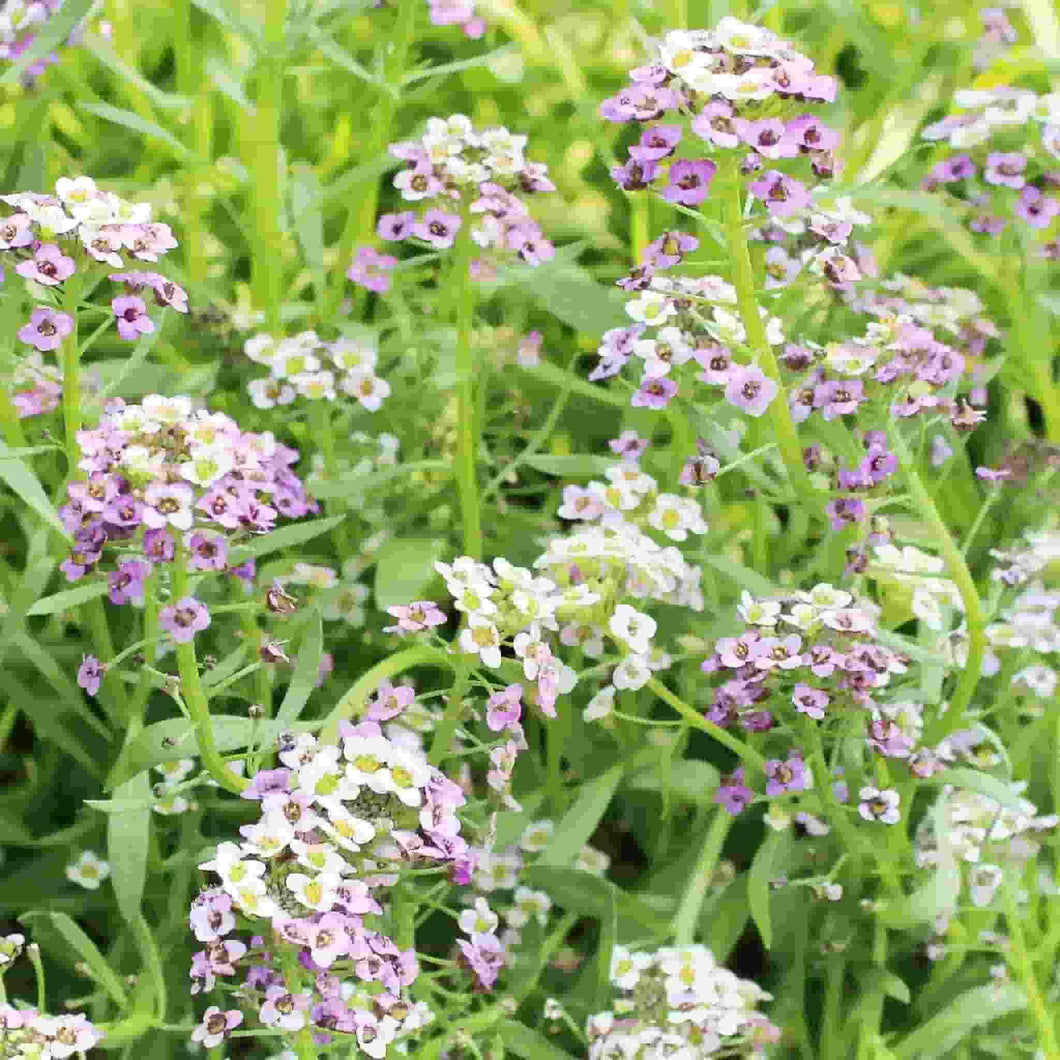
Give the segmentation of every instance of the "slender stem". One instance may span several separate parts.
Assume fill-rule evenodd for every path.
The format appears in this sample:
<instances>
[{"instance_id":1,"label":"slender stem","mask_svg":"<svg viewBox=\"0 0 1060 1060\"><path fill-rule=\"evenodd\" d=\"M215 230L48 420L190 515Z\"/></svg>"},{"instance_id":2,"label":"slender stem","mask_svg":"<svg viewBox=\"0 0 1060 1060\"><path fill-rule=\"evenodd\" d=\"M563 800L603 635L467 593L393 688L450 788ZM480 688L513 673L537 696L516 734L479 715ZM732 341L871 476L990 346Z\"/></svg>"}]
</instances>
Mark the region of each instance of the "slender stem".
<instances>
[{"instance_id":1,"label":"slender stem","mask_svg":"<svg viewBox=\"0 0 1060 1060\"><path fill-rule=\"evenodd\" d=\"M1039 1035L1039 1043L1044 1050L1043 1055L1050 1060L1060 1059L1060 1044L1058 1040L1055 1019L1042 994L1027 947L1021 912L1017 909L1014 888L1007 882L1005 886L1006 919L1010 936L1010 951L1014 967L1028 1000L1028 1006Z\"/></svg>"},{"instance_id":2,"label":"slender stem","mask_svg":"<svg viewBox=\"0 0 1060 1060\"><path fill-rule=\"evenodd\" d=\"M328 716L321 734L322 741L332 743L337 740L339 721L358 716L366 700L382 681L413 667L423 665L432 665L438 668L456 670L459 665L458 656L452 656L440 649L424 645L406 649L382 660L363 674L344 694Z\"/></svg>"},{"instance_id":3,"label":"slender stem","mask_svg":"<svg viewBox=\"0 0 1060 1060\"><path fill-rule=\"evenodd\" d=\"M841 954L830 954L826 964L824 1008L821 1027L819 1057L839 1057L845 1055L841 1027L841 1020L845 966L845 957Z\"/></svg>"},{"instance_id":4,"label":"slender stem","mask_svg":"<svg viewBox=\"0 0 1060 1060\"><path fill-rule=\"evenodd\" d=\"M475 296L474 281L470 274L470 264L474 249L471 233L471 219L465 210L453 257L451 281L455 305L457 393L457 447L454 471L459 495L463 533L464 553L477 560L481 559L483 550L481 514L477 480L476 461L479 439L477 434L475 409L476 375L475 353L471 341Z\"/></svg>"},{"instance_id":5,"label":"slender stem","mask_svg":"<svg viewBox=\"0 0 1060 1060\"><path fill-rule=\"evenodd\" d=\"M726 231L733 281L737 294L737 303L749 346L762 371L778 385L778 393L769 406L768 414L791 484L800 495L809 496L814 492L804 463L795 425L791 416L789 399L761 317L755 291L755 280L743 222L739 162L734 158L725 163L726 201Z\"/></svg>"},{"instance_id":6,"label":"slender stem","mask_svg":"<svg viewBox=\"0 0 1060 1060\"><path fill-rule=\"evenodd\" d=\"M229 770L217 749L212 728L207 699L201 681L193 640L176 645L182 696L195 727L198 744L203 763L214 779L228 791L238 794L250 785L248 781ZM172 591L174 600L187 596L188 588L186 555L182 544L178 543L172 566Z\"/></svg>"},{"instance_id":7,"label":"slender stem","mask_svg":"<svg viewBox=\"0 0 1060 1060\"><path fill-rule=\"evenodd\" d=\"M145 581L144 590L144 639L142 643L145 648L149 646L153 648L159 636L158 578L157 571L152 571ZM154 658L149 656L140 674L135 693L131 699L129 709L129 725L134 724L140 720L150 694L152 683L149 664ZM111 663L112 668L126 652L124 652Z\"/></svg>"},{"instance_id":8,"label":"slender stem","mask_svg":"<svg viewBox=\"0 0 1060 1060\"><path fill-rule=\"evenodd\" d=\"M394 118L400 99L399 87L408 61L408 53L415 36L415 16L420 0L399 0L395 32L389 39L389 54L385 63L386 83L381 86L371 114L364 151L364 158L369 161L383 154L391 140ZM345 272L349 265L354 245L373 236L379 197L379 179L366 185L351 205L340 240L328 297L323 304L324 319L330 319L337 311L345 289Z\"/></svg>"},{"instance_id":9,"label":"slender stem","mask_svg":"<svg viewBox=\"0 0 1060 1060\"><path fill-rule=\"evenodd\" d=\"M12 402L9 390L5 387L0 387L0 424L6 444L12 448L21 448L26 446L26 441L17 410Z\"/></svg>"},{"instance_id":10,"label":"slender stem","mask_svg":"<svg viewBox=\"0 0 1060 1060\"><path fill-rule=\"evenodd\" d=\"M267 14L262 40L262 56L259 63L256 102L257 114L252 123L251 166L254 180L253 217L257 246L252 268L251 280L255 306L265 311L267 329L274 333L280 331L283 294L283 235L281 231L283 149L280 140L285 74L285 28L288 0L271 0L265 7Z\"/></svg>"},{"instance_id":11,"label":"slender stem","mask_svg":"<svg viewBox=\"0 0 1060 1060\"><path fill-rule=\"evenodd\" d=\"M650 678L646 686L657 696L682 715L689 724L707 733L734 752L748 768L761 774L765 773L765 760L759 753L724 729L704 717L693 708L685 703L656 678Z\"/></svg>"},{"instance_id":12,"label":"slender stem","mask_svg":"<svg viewBox=\"0 0 1060 1060\"><path fill-rule=\"evenodd\" d=\"M471 674L471 667L463 657L458 657L456 679L448 695L443 718L435 733L430 749L429 760L432 765L438 766L448 753L461 718L463 707L463 700L468 688Z\"/></svg>"},{"instance_id":13,"label":"slender stem","mask_svg":"<svg viewBox=\"0 0 1060 1060\"><path fill-rule=\"evenodd\" d=\"M1000 496L1000 488L997 484L988 488L988 493L980 507L972 524L967 531L961 546L961 555L966 557L972 543L988 513Z\"/></svg>"},{"instance_id":14,"label":"slender stem","mask_svg":"<svg viewBox=\"0 0 1060 1060\"><path fill-rule=\"evenodd\" d=\"M82 399L80 391L80 357L77 336L78 307L82 284L82 271L76 271L65 281L63 296L63 310L74 321L74 326L62 342L63 392L63 408L68 481L81 477L77 467L80 454L76 436L82 425ZM74 251L75 257L82 257ZM82 260L78 265L84 267Z\"/></svg>"},{"instance_id":15,"label":"slender stem","mask_svg":"<svg viewBox=\"0 0 1060 1060\"><path fill-rule=\"evenodd\" d=\"M714 812L714 818L708 831L697 862L680 903L672 925L675 944L679 946L690 945L694 940L695 932L703 902L708 889L727 834L734 820L733 816L720 805Z\"/></svg>"},{"instance_id":16,"label":"slender stem","mask_svg":"<svg viewBox=\"0 0 1060 1060\"><path fill-rule=\"evenodd\" d=\"M39 945L31 942L26 948L26 952L32 965L36 981L38 1010L42 1013L46 1011L46 1001L45 974L41 958Z\"/></svg>"},{"instance_id":17,"label":"slender stem","mask_svg":"<svg viewBox=\"0 0 1060 1060\"><path fill-rule=\"evenodd\" d=\"M948 571L957 587L964 605L968 634L968 655L956 688L951 696L949 708L944 715L937 717L924 738L931 745L959 726L979 680L986 645L985 618L980 598L965 559L941 517L935 504L915 469L912 456L899 431L891 431L891 441L899 457L914 505L914 509L928 525L947 565Z\"/></svg>"}]
</instances>

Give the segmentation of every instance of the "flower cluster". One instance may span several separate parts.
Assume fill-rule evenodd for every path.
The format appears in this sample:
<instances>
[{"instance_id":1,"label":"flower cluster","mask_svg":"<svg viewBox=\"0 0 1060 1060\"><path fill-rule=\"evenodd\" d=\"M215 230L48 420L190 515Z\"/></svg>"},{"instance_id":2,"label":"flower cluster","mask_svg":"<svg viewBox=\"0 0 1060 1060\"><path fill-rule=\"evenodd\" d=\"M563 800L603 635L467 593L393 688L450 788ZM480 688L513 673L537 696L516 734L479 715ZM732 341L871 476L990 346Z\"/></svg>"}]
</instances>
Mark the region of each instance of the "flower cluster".
<instances>
[{"instance_id":1,"label":"flower cluster","mask_svg":"<svg viewBox=\"0 0 1060 1060\"><path fill-rule=\"evenodd\" d=\"M0 9L0 63L13 63L32 45L42 27L62 9L64 0L8 0ZM48 65L57 61L57 57L53 52L39 57L28 65L21 76L23 84L29 85L44 72ZM76 43L82 27L76 26L64 42L68 45Z\"/></svg>"},{"instance_id":2,"label":"flower cluster","mask_svg":"<svg viewBox=\"0 0 1060 1060\"><path fill-rule=\"evenodd\" d=\"M16 364L11 379L11 402L21 419L54 411L58 407L62 392L63 373L60 368L45 363L40 353L35 351L19 359Z\"/></svg>"},{"instance_id":3,"label":"flower cluster","mask_svg":"<svg viewBox=\"0 0 1060 1060\"><path fill-rule=\"evenodd\" d=\"M309 588L318 592L321 616L324 621L344 621L355 627L364 626L366 619L365 604L371 594L368 587L356 580L362 566L359 558L355 557L343 563L342 578L333 568L308 564L301 562L295 563L291 573L276 579L284 586L295 585Z\"/></svg>"},{"instance_id":4,"label":"flower cluster","mask_svg":"<svg viewBox=\"0 0 1060 1060\"><path fill-rule=\"evenodd\" d=\"M944 560L910 545L899 548L891 544L875 546L871 574L882 589L881 596L891 614L903 614L908 610L929 629L939 632L947 628L949 616L965 609L957 584L943 574L946 568Z\"/></svg>"},{"instance_id":5,"label":"flower cluster","mask_svg":"<svg viewBox=\"0 0 1060 1060\"><path fill-rule=\"evenodd\" d=\"M427 130L420 140L392 144L389 152L407 163L392 181L405 201L434 203L418 217L411 211L383 215L378 222L378 235L386 241L400 241L412 237L435 249L451 248L464 224L473 224L470 237L477 247L488 250L513 252L533 267L552 258L556 252L529 213L520 195L555 190L544 164L528 162L524 156L526 137L498 127L476 131L467 116L455 115L448 118L428 118ZM480 260L474 268L481 275L486 266ZM454 203L459 212L448 212L444 207Z\"/></svg>"},{"instance_id":6,"label":"flower cluster","mask_svg":"<svg viewBox=\"0 0 1060 1060\"><path fill-rule=\"evenodd\" d=\"M999 654L1031 651L1047 657L1060 651L1060 625L1056 620L1056 611L1060 604L1060 593L1048 590L1040 583L1030 583L1015 599L1010 606L999 613L999 620L988 625L986 631L989 647L984 663L984 673L992 675L1001 669ZM1023 667L1011 675L1011 684L1015 690L1029 692L1043 699L1050 699L1057 685L1058 675L1055 667L1039 662Z\"/></svg>"},{"instance_id":7,"label":"flower cluster","mask_svg":"<svg viewBox=\"0 0 1060 1060\"><path fill-rule=\"evenodd\" d=\"M619 992L612 1009L588 1017L589 1060L659 1060L676 1056L693 1060L722 1053L726 1056L761 1055L762 1048L779 1040L780 1032L756 1007L772 997L751 980L744 980L717 964L709 950L699 945L666 947L653 952L631 951L621 946L614 946L610 972L611 985Z\"/></svg>"},{"instance_id":8,"label":"flower cluster","mask_svg":"<svg viewBox=\"0 0 1060 1060\"><path fill-rule=\"evenodd\" d=\"M245 341L244 352L251 360L270 368L270 377L251 380L247 389L255 406L263 410L289 404L299 397L314 400L336 401L339 391L353 398L370 411L377 411L390 393L390 385L374 373L378 355L374 340L366 336L346 337L325 343L311 330L292 337L277 339L263 332Z\"/></svg>"},{"instance_id":9,"label":"flower cluster","mask_svg":"<svg viewBox=\"0 0 1060 1060\"><path fill-rule=\"evenodd\" d=\"M959 90L953 98L962 111L926 127L921 134L928 141L944 141L954 151L936 164L922 183L928 191L943 187L970 207L970 229L991 236L998 236L1013 216L1038 234L1048 235L1060 210L1060 172L1054 167L1060 158L1060 92L1040 97L1025 89L1003 88ZM1054 230L1052 240L1043 245L1041 253L1050 258L1060 258L1060 244ZM1027 134L1037 124L1041 130L1034 138Z\"/></svg>"},{"instance_id":10,"label":"flower cluster","mask_svg":"<svg viewBox=\"0 0 1060 1060\"><path fill-rule=\"evenodd\" d=\"M943 788L935 811L925 815L917 831L915 849L916 864L922 868L937 866L941 856L940 845L944 844L948 851L963 867L963 884L973 907L989 906L1004 877L1003 871L1005 864L1014 864L1018 868L1038 855L1040 845L1032 836L1055 828L1058 823L1057 815L1039 815L1037 807L1023 795L1025 782L997 781L1009 791L1009 798L1002 803L978 791L947 785Z\"/></svg>"},{"instance_id":11,"label":"flower cluster","mask_svg":"<svg viewBox=\"0 0 1060 1060\"><path fill-rule=\"evenodd\" d=\"M125 254L139 261L153 262L178 245L167 223L152 222L150 204L130 202L98 188L91 177L59 178L53 195L23 192L0 196L0 201L14 208L15 212L0 219L0 280L5 258L15 262L15 273L44 289L57 289L78 273L87 279L93 268L125 268ZM106 274L113 283L124 284L127 292L112 299L111 308L121 338L132 341L156 329L140 292L150 288L156 304L187 313L187 293L160 273L135 271ZM75 326L71 316L40 305L19 333L20 339L42 351L55 350Z\"/></svg>"},{"instance_id":12,"label":"flower cluster","mask_svg":"<svg viewBox=\"0 0 1060 1060\"><path fill-rule=\"evenodd\" d=\"M280 515L293 519L320 510L291 469L298 452L277 442L273 435L244 432L228 415L193 409L190 398L148 395L138 404L111 401L97 428L78 432L77 440L82 454L78 467L88 478L67 485L68 501L58 512L75 542L72 553L60 566L70 581L77 581L95 568L109 543L124 553L108 576L111 603L139 602L153 564L172 561L178 547L186 550L190 570L227 571L228 537L238 532L263 533L271 530ZM162 610L162 625L177 639L186 640L209 622L204 607L190 596Z\"/></svg>"},{"instance_id":13,"label":"flower cluster","mask_svg":"<svg viewBox=\"0 0 1060 1060\"><path fill-rule=\"evenodd\" d=\"M284 734L280 740L280 768L258 772L242 797L261 802L260 820L241 827L242 843L220 842L213 858L199 866L219 876L220 886L204 890L193 903L189 920L196 937L207 946L192 958L193 992L212 989L217 976L234 976L237 962L247 971L243 994L263 1024L293 1031L309 1025L320 1033L354 1035L358 1046L371 1057L384 1057L389 1043L416 1030L431 1017L425 1007L402 999L419 970L414 949L403 950L364 920L382 913L386 889L398 881L401 867L409 862L469 874L468 849L456 811L465 801L461 789L428 764L422 752L386 737L377 721L341 725L341 746L322 744L309 734ZM251 922L271 921L271 944L256 936L249 946L233 936L237 913ZM300 970L312 973L301 983L292 982L281 955L294 949ZM220 1010L212 1012L214 1033L224 1034Z\"/></svg>"},{"instance_id":14,"label":"flower cluster","mask_svg":"<svg viewBox=\"0 0 1060 1060\"><path fill-rule=\"evenodd\" d=\"M103 1031L95 1027L83 1013L50 1016L28 1007L15 1007L8 1004L0 1004L0 1058L22 1058L31 1057L35 1060L63 1060L76 1054L82 1055L97 1045L104 1037Z\"/></svg>"},{"instance_id":15,"label":"flower cluster","mask_svg":"<svg viewBox=\"0 0 1060 1060\"><path fill-rule=\"evenodd\" d=\"M739 364L730 349L746 343L746 331L737 310L735 288L720 276L709 275L696 278L656 275L654 266L649 270L637 270L638 275L618 282L635 293L625 306L633 325L607 331L597 352L600 359L589 375L591 382L619 374L633 357L642 362L640 384L629 400L634 407L665 408L679 392L682 376L724 389L724 395L731 405L756 418L764 413L777 393L777 385L754 364ZM650 257L660 269L676 263L698 246L698 239L669 230L649 246ZM775 346L785 342L780 320L760 308L768 341Z\"/></svg>"},{"instance_id":16,"label":"flower cluster","mask_svg":"<svg viewBox=\"0 0 1060 1060\"><path fill-rule=\"evenodd\" d=\"M488 22L480 15L476 14L476 0L426 0L429 8L429 17L432 24L438 26L460 25L465 35L470 39L477 40L485 34Z\"/></svg>"}]
</instances>

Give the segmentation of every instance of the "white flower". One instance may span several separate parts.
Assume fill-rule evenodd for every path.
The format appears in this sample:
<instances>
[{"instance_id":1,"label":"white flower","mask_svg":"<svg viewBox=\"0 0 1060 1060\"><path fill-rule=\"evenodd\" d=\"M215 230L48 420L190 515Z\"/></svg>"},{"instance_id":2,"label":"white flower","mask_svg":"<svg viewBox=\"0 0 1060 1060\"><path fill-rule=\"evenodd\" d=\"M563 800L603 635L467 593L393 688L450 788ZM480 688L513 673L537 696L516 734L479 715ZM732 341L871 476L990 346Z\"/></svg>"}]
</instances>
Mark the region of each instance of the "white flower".
<instances>
[{"instance_id":1,"label":"white flower","mask_svg":"<svg viewBox=\"0 0 1060 1060\"><path fill-rule=\"evenodd\" d=\"M341 883L341 878L335 873L325 873L312 876L301 873L292 873L285 878L285 885L303 906L321 912L329 912L337 897L337 889Z\"/></svg>"},{"instance_id":2,"label":"white flower","mask_svg":"<svg viewBox=\"0 0 1060 1060\"><path fill-rule=\"evenodd\" d=\"M741 595L741 602L737 607L737 611L741 618L750 625L769 626L775 626L781 610L781 603L770 600L756 601L747 590L742 590Z\"/></svg>"},{"instance_id":3,"label":"white flower","mask_svg":"<svg viewBox=\"0 0 1060 1060\"><path fill-rule=\"evenodd\" d=\"M602 876L607 870L610 865L610 856L588 845L584 845L573 863L573 868L593 874Z\"/></svg>"},{"instance_id":4,"label":"white flower","mask_svg":"<svg viewBox=\"0 0 1060 1060\"><path fill-rule=\"evenodd\" d=\"M92 850L84 850L75 863L66 866L65 873L69 880L89 890L95 890L99 888L102 882L108 878L111 872L109 863L101 859Z\"/></svg>"},{"instance_id":5,"label":"white flower","mask_svg":"<svg viewBox=\"0 0 1060 1060\"><path fill-rule=\"evenodd\" d=\"M608 716L613 712L616 689L613 685L606 685L592 697L583 712L583 720L588 721L596 721Z\"/></svg>"},{"instance_id":6,"label":"white flower","mask_svg":"<svg viewBox=\"0 0 1060 1060\"><path fill-rule=\"evenodd\" d=\"M657 622L648 615L638 611L626 604L618 604L609 621L609 629L614 636L621 641L635 654L646 654L651 646L651 640L657 629Z\"/></svg>"},{"instance_id":7,"label":"white flower","mask_svg":"<svg viewBox=\"0 0 1060 1060\"><path fill-rule=\"evenodd\" d=\"M555 825L553 821L546 819L530 823L525 829L519 841L520 848L528 853L539 853L547 846L555 830Z\"/></svg>"},{"instance_id":8,"label":"white flower","mask_svg":"<svg viewBox=\"0 0 1060 1060\"><path fill-rule=\"evenodd\" d=\"M542 928L546 922L548 913L552 905L551 900L547 894L524 887L518 887L515 892L515 906L506 912L505 919L509 926L516 928L522 928L533 916Z\"/></svg>"},{"instance_id":9,"label":"white flower","mask_svg":"<svg viewBox=\"0 0 1060 1060\"><path fill-rule=\"evenodd\" d=\"M638 654L630 654L614 669L612 676L612 681L616 689L627 690L635 690L644 686L651 677L651 670L644 655Z\"/></svg>"},{"instance_id":10,"label":"white flower","mask_svg":"<svg viewBox=\"0 0 1060 1060\"><path fill-rule=\"evenodd\" d=\"M459 645L465 653L478 655L486 666L496 668L501 665L500 638L498 630L492 623L476 617L470 617L468 625L459 636Z\"/></svg>"},{"instance_id":11,"label":"white flower","mask_svg":"<svg viewBox=\"0 0 1060 1060\"><path fill-rule=\"evenodd\" d=\"M491 910L485 898L480 896L475 899L473 908L465 910L461 913L458 919L458 925L461 931L470 936L494 933L499 924L499 916Z\"/></svg>"}]
</instances>

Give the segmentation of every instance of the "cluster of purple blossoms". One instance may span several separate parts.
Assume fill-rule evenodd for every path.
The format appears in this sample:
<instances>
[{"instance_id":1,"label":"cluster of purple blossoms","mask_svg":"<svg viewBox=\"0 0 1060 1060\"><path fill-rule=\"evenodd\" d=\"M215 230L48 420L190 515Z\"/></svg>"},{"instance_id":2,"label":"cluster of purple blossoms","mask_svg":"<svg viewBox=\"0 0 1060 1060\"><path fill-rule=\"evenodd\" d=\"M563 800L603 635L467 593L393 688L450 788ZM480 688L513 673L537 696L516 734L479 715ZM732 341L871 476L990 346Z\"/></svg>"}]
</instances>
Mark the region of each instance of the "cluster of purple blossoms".
<instances>
[{"instance_id":1,"label":"cluster of purple blossoms","mask_svg":"<svg viewBox=\"0 0 1060 1060\"><path fill-rule=\"evenodd\" d=\"M476 0L427 0L430 20L433 25L440 26L460 25L464 33L469 39L478 40L485 34L488 25L485 19L476 13Z\"/></svg>"},{"instance_id":2,"label":"cluster of purple blossoms","mask_svg":"<svg viewBox=\"0 0 1060 1060\"><path fill-rule=\"evenodd\" d=\"M191 907L190 924L205 948L194 955L191 969L192 993L211 990L219 976L245 975L239 995L263 1024L294 1032L310 1026L319 1045L345 1034L371 1057L385 1057L388 1044L417 1030L432 1018L428 1009L407 999L407 989L419 973L415 949L403 949L371 925L371 917L383 915L388 889L399 881L403 866L434 867L461 883L470 881L473 859L456 812L466 799L460 787L435 769L415 746L386 737L377 720L341 724L339 746L319 743L311 734L283 734L279 742L280 768L257 772L242 797L261 803L260 820L241 827L242 843L220 842L213 858L199 866L219 876L220 885L201 892ZM375 698L373 716L392 718L408 704L401 688ZM237 914L250 923L269 921L268 942L259 934L246 943L235 936ZM205 1030L223 1035L222 1012L211 1010L204 1021ZM284 969L283 953L297 951L297 982Z\"/></svg>"},{"instance_id":3,"label":"cluster of purple blossoms","mask_svg":"<svg viewBox=\"0 0 1060 1060\"><path fill-rule=\"evenodd\" d=\"M251 360L270 368L270 377L252 380L247 387L254 406L263 410L289 404L299 397L314 400L337 401L339 392L354 398L368 411L377 411L390 393L390 385L375 374L377 352L374 336L362 335L340 338L332 342L323 342L314 331L306 331L292 337L279 339L264 333L253 336L244 343L244 352Z\"/></svg>"},{"instance_id":4,"label":"cluster of purple blossoms","mask_svg":"<svg viewBox=\"0 0 1060 1060\"><path fill-rule=\"evenodd\" d=\"M93 1048L104 1038L104 1033L90 1022L83 1013L50 1016L29 1007L17 1007L0 1003L0 1057L31 1057L35 1060L59 1060L83 1054Z\"/></svg>"},{"instance_id":5,"label":"cluster of purple blossoms","mask_svg":"<svg viewBox=\"0 0 1060 1060\"><path fill-rule=\"evenodd\" d=\"M655 269L669 268L698 246L697 238L675 231L665 232L647 248L647 265L617 283L635 294L625 306L633 325L607 331L597 352L600 359L588 376L592 382L619 374L631 360L641 361L640 387L631 395L631 406L655 409L665 408L681 390L681 381L693 386L695 380L723 389L727 402L750 416L762 416L779 390L775 382L767 377L755 363L740 364L731 351L746 343L746 332L738 312L735 288L720 276L709 275L696 278L655 274ZM760 308L768 341L775 346L785 342L780 320Z\"/></svg>"},{"instance_id":6,"label":"cluster of purple blossoms","mask_svg":"<svg viewBox=\"0 0 1060 1060\"><path fill-rule=\"evenodd\" d=\"M63 374L60 368L45 363L40 353L35 351L17 361L11 379L11 401L20 419L54 411L58 406L61 398Z\"/></svg>"},{"instance_id":7,"label":"cluster of purple blossoms","mask_svg":"<svg viewBox=\"0 0 1060 1060\"><path fill-rule=\"evenodd\" d=\"M179 546L187 552L189 570L245 574L227 566L229 538L238 533L265 533L273 528L278 517L299 518L320 509L290 467L298 458L297 451L278 443L272 435L244 432L228 415L193 409L190 398L147 395L140 404L127 405L119 398L109 403L97 428L78 432L77 439L82 456L77 468L88 476L67 486L68 501L58 512L75 543L72 553L60 566L69 581L77 581L95 569L108 545L116 546L121 554L108 577L110 602L120 604L142 601L145 581L154 564L171 562ZM162 625L178 640L187 640L210 622L204 605L188 596L162 609Z\"/></svg>"},{"instance_id":8,"label":"cluster of purple blossoms","mask_svg":"<svg viewBox=\"0 0 1060 1060\"><path fill-rule=\"evenodd\" d=\"M64 0L8 0L0 9L0 64L13 63L32 45L42 27L62 9ZM21 76L22 83L29 86L44 72L47 66L57 61L57 57L53 52L39 57L26 68ZM65 41L66 45L76 44L81 34L81 24L74 28Z\"/></svg>"},{"instance_id":9,"label":"cluster of purple blossoms","mask_svg":"<svg viewBox=\"0 0 1060 1060\"><path fill-rule=\"evenodd\" d=\"M947 117L922 130L923 139L946 142L954 152L935 164L921 185L929 191L943 187L971 209L969 228L992 237L1000 234L1012 216L1043 237L1042 255L1055 260L1060 257L1056 218L1060 213L1060 92L1044 96L1022 89L1000 88L984 90L959 90L954 100L965 112ZM1041 127L1039 136L1028 135L1036 122Z\"/></svg>"},{"instance_id":10,"label":"cluster of purple blossoms","mask_svg":"<svg viewBox=\"0 0 1060 1060\"><path fill-rule=\"evenodd\" d=\"M467 116L455 115L448 118L428 118L426 133L418 140L391 144L390 153L405 161L406 167L394 177L393 183L407 202L423 202L429 206L419 217L412 211L382 215L378 223L378 237L391 243L413 238L435 249L451 248L464 224L473 225L470 236L475 245L485 250L512 252L533 267L554 257L555 250L532 218L520 195L556 190L544 164L528 162L524 156L526 138L499 127L476 131ZM474 275L489 275L489 262L482 258L472 264Z\"/></svg>"}]
</instances>

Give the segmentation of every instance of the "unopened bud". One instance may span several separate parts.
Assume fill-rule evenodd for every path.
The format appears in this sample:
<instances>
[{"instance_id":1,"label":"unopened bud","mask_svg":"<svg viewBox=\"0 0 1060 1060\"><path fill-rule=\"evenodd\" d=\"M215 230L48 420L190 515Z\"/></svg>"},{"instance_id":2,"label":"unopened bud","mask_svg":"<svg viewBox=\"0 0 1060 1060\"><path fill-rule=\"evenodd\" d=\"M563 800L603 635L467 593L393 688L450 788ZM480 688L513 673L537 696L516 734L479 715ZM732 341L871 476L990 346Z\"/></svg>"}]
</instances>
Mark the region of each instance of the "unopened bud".
<instances>
[{"instance_id":1,"label":"unopened bud","mask_svg":"<svg viewBox=\"0 0 1060 1060\"><path fill-rule=\"evenodd\" d=\"M294 613L298 607L298 600L287 592L277 579L267 591L266 596L266 603L269 610L276 614L287 615Z\"/></svg>"},{"instance_id":2,"label":"unopened bud","mask_svg":"<svg viewBox=\"0 0 1060 1060\"><path fill-rule=\"evenodd\" d=\"M266 709L262 704L250 704L247 711L250 718L254 720L258 720L265 717L267 713Z\"/></svg>"}]
</instances>

